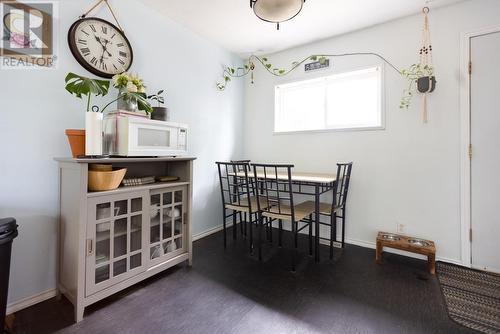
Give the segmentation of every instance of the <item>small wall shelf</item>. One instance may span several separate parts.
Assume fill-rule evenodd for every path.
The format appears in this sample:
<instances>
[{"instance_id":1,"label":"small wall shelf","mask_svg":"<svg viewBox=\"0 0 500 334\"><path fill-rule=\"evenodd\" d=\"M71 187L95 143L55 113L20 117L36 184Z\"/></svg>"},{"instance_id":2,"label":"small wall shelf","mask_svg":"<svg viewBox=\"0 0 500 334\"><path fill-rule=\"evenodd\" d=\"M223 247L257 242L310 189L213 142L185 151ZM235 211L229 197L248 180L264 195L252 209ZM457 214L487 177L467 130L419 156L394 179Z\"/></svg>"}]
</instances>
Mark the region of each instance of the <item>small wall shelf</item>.
<instances>
[{"instance_id":1,"label":"small wall shelf","mask_svg":"<svg viewBox=\"0 0 500 334\"><path fill-rule=\"evenodd\" d=\"M58 290L68 298L75 306L75 321L83 320L84 308L90 305L168 268L185 261L192 264L191 215L193 157L181 158L136 158L84 159L58 158L60 178L59 260ZM127 177L134 177L171 175L180 177L178 181L157 183L139 186L121 187L114 190L98 192L89 192L87 188L89 164L111 164L115 167L127 167Z\"/></svg>"}]
</instances>

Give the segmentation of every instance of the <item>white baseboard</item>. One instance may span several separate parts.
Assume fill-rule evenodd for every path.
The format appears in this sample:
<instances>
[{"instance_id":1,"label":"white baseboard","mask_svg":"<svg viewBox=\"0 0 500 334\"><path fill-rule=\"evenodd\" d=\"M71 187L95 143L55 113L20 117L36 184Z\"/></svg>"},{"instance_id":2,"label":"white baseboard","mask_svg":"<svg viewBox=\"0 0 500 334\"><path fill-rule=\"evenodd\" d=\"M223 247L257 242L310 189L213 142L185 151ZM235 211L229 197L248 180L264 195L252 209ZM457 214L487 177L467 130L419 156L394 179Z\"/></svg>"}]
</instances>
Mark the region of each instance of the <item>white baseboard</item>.
<instances>
[{"instance_id":1,"label":"white baseboard","mask_svg":"<svg viewBox=\"0 0 500 334\"><path fill-rule=\"evenodd\" d=\"M31 306L49 299L55 297L57 293L57 289L50 289L48 290L29 297L24 298L18 301L8 304L6 314L8 315L14 313Z\"/></svg>"},{"instance_id":2,"label":"white baseboard","mask_svg":"<svg viewBox=\"0 0 500 334\"><path fill-rule=\"evenodd\" d=\"M210 235L218 232L222 230L223 228L223 224L216 226L205 231L197 234L193 235L192 240L195 241L206 237ZM231 224L227 224L227 227L232 226L232 222Z\"/></svg>"},{"instance_id":3,"label":"white baseboard","mask_svg":"<svg viewBox=\"0 0 500 334\"><path fill-rule=\"evenodd\" d=\"M376 249L376 242L368 241L346 238L345 243L371 249ZM383 252L386 252L406 256L419 259L426 259L426 256L404 251L396 250L398 249L385 248ZM197 234L193 236L193 241L198 240L220 231L224 228L222 224L217 226L203 232ZM435 260L450 263L458 265L463 265L462 261L458 260L441 257L437 256ZM329 242L326 240L321 240L320 243L325 245L329 245ZM226 227L231 227L233 223L228 223Z\"/></svg>"}]
</instances>

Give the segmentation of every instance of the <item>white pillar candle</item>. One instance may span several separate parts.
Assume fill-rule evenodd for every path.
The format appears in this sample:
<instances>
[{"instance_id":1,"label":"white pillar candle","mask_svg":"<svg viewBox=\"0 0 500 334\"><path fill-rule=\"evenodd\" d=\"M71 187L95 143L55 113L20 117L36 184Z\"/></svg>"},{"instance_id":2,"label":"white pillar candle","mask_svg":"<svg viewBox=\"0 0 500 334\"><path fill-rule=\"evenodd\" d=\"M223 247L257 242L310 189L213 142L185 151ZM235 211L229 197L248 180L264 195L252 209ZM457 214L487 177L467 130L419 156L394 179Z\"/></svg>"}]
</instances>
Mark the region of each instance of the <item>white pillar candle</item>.
<instances>
[{"instance_id":1,"label":"white pillar candle","mask_svg":"<svg viewBox=\"0 0 500 334\"><path fill-rule=\"evenodd\" d=\"M90 156L91 155L102 155L102 141L103 136L102 132L103 114L99 112L86 112L85 122L86 134L85 141L86 139L86 150L85 154Z\"/></svg>"}]
</instances>

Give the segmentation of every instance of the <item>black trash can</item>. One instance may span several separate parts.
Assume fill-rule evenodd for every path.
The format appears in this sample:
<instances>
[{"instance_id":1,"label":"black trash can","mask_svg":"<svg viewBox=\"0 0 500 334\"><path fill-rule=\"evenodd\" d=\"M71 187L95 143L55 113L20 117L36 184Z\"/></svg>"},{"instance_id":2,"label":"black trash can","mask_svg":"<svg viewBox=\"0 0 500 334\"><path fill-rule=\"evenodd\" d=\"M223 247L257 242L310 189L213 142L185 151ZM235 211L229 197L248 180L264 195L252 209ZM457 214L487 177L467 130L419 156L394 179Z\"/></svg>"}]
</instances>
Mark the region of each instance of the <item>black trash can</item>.
<instances>
[{"instance_id":1,"label":"black trash can","mask_svg":"<svg viewBox=\"0 0 500 334\"><path fill-rule=\"evenodd\" d=\"M16 220L13 218L6 218L4 219L0 219L0 326L0 333L4 333L4 324L6 312L7 301L9 281L12 241L18 234Z\"/></svg>"}]
</instances>

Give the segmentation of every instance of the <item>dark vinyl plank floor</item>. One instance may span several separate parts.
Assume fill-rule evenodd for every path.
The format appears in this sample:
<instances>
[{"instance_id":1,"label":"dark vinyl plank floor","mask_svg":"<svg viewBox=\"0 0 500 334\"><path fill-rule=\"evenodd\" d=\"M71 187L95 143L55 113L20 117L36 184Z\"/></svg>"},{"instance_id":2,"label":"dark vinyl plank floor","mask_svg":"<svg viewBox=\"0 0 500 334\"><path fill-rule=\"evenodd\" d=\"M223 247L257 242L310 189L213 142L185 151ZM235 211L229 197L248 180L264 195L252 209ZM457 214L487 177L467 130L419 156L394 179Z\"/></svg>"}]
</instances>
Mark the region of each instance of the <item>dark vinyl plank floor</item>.
<instances>
[{"instance_id":1,"label":"dark vinyl plank floor","mask_svg":"<svg viewBox=\"0 0 500 334\"><path fill-rule=\"evenodd\" d=\"M383 265L374 264L374 250L348 245L343 251L336 250L334 261L328 260L328 247L321 246L322 261L318 265L307 253L307 238L300 238L300 253L296 274L290 271L291 252L285 248L279 248L275 245L264 246L264 261L260 262L248 253L247 243L238 233L238 240L233 241L230 232L226 251L222 246L222 232L194 242L194 266L179 265L126 290L87 308L83 322L73 324L73 306L65 298L49 300L16 313L15 333L134 333L363 333L469 333L473 332L449 319L437 279L426 272L426 262L385 253ZM283 239L290 244L290 234Z\"/></svg>"}]
</instances>

